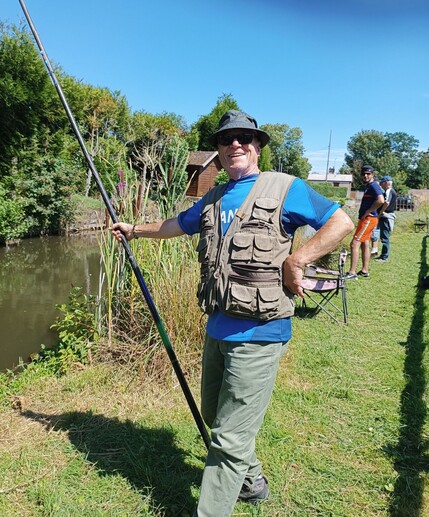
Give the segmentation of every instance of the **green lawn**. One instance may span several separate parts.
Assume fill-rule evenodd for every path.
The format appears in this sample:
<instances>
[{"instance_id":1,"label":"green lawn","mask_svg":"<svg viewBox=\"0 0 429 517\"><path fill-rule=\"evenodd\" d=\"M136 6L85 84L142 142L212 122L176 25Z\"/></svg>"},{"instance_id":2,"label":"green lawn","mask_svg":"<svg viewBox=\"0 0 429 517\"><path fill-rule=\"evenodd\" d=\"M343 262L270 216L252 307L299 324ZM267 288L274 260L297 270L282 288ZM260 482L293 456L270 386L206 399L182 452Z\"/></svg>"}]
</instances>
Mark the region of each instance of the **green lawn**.
<instances>
[{"instance_id":1,"label":"green lawn","mask_svg":"<svg viewBox=\"0 0 429 517\"><path fill-rule=\"evenodd\" d=\"M425 353L428 336L427 320L428 312L425 291L417 288L419 279L428 273L429 236L398 226L392 237L392 257L387 264L371 263L371 278L348 281L349 325L335 324L324 315L294 320L294 337L282 362L272 403L257 442L258 452L271 486L271 501L255 508L242 504L236 504L234 516L320 516L333 517L392 516L415 517L429 515L428 492L428 427L426 413L428 359ZM124 365L97 364L90 367L77 368L62 377L43 376L40 371L29 372L11 385L0 383L0 396L3 403L0 424L0 516L190 516L197 499L205 449L174 375L160 386L157 380ZM190 381L192 392L198 397L198 371Z\"/></svg>"}]
</instances>

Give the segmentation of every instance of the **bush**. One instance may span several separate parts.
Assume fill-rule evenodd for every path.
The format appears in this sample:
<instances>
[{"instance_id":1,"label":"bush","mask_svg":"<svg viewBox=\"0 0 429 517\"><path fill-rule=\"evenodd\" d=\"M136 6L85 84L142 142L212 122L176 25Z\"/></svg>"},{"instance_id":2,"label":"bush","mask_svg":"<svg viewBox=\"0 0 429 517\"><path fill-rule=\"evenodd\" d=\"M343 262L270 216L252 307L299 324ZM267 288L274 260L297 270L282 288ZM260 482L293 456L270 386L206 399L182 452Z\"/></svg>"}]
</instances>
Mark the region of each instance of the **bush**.
<instances>
[{"instance_id":1,"label":"bush","mask_svg":"<svg viewBox=\"0 0 429 517\"><path fill-rule=\"evenodd\" d=\"M227 173L224 169L222 169L215 178L214 181L215 186L217 186L221 184L227 183L229 180L230 179L228 174Z\"/></svg>"},{"instance_id":2,"label":"bush","mask_svg":"<svg viewBox=\"0 0 429 517\"><path fill-rule=\"evenodd\" d=\"M29 223L26 217L24 207L24 199L19 199L17 200L8 198L6 195L6 191L0 186L0 243L2 244L8 240L19 239L26 235L29 225Z\"/></svg>"},{"instance_id":3,"label":"bush","mask_svg":"<svg viewBox=\"0 0 429 517\"><path fill-rule=\"evenodd\" d=\"M57 305L57 309L62 313L62 318L58 318L51 328L57 329L59 334L59 343L54 347L49 349L42 345L42 350L34 359L35 363L43 361L48 368L55 373L65 373L75 363L80 363L85 364L89 357L89 351L92 345L98 338L98 331L95 313L96 300L93 296L84 294L81 287L76 287L71 290L68 304Z\"/></svg>"},{"instance_id":4,"label":"bush","mask_svg":"<svg viewBox=\"0 0 429 517\"><path fill-rule=\"evenodd\" d=\"M319 193L328 198L332 200L340 202L341 204L345 204L342 202L347 196L347 187L334 187L331 183L327 182L307 182L311 187Z\"/></svg>"},{"instance_id":5,"label":"bush","mask_svg":"<svg viewBox=\"0 0 429 517\"><path fill-rule=\"evenodd\" d=\"M73 168L60 159L45 156L30 164L24 164L15 181L15 189L16 195L26 200L23 204L29 227L28 231L29 235L37 235L58 234L65 225L66 221L71 219L73 212L72 194L76 175Z\"/></svg>"}]
</instances>

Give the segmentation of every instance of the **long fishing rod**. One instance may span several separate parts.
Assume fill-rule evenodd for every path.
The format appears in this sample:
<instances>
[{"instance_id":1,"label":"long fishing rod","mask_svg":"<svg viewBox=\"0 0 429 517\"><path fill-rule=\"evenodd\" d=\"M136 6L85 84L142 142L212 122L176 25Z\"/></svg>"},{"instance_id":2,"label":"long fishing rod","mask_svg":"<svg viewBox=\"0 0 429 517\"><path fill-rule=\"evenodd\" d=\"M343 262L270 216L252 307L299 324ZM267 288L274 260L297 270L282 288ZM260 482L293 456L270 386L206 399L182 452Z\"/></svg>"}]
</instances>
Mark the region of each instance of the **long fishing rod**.
<instances>
[{"instance_id":1,"label":"long fishing rod","mask_svg":"<svg viewBox=\"0 0 429 517\"><path fill-rule=\"evenodd\" d=\"M207 448L210 446L210 439L208 433L190 390L170 341L152 298L149 292L141 272L127 240L125 236L121 241L127 256L152 316L166 350L181 387L200 433ZM72 113L38 34L23 0L19 0L20 4L40 52L42 59L67 115L92 174L102 197L111 219L115 223L119 222L117 215L112 205L91 157L86 147L85 143Z\"/></svg>"}]
</instances>

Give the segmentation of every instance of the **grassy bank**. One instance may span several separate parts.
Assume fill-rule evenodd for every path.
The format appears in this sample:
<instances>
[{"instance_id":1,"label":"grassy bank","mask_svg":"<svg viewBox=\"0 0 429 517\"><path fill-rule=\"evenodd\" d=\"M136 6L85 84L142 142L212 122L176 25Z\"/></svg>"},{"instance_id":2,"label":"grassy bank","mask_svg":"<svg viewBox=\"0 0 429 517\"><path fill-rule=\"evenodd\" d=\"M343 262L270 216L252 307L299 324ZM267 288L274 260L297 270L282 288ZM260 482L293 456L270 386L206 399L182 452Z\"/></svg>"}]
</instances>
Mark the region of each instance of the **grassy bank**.
<instances>
[{"instance_id":1,"label":"grassy bank","mask_svg":"<svg viewBox=\"0 0 429 517\"><path fill-rule=\"evenodd\" d=\"M371 263L371 278L348 282L349 325L332 323L325 315L294 321L294 337L282 362L273 399L257 443L258 452L271 486L272 500L257 508L237 503L234 516L339 516L349 517L395 516L408 517L429 515L428 494L428 440L426 371L429 363L425 353L428 336L427 320L428 312L425 291L417 288L419 278L427 274L429 237L411 230L405 217L400 214L399 224L392 237L392 258L387 264ZM0 383L0 516L185 516L191 514L197 498L205 454L205 449L173 374L160 384L157 378L127 364L100 363L85 367L78 365L63 377L54 377L40 367L31 369L13 381ZM193 393L198 398L198 366L185 365Z\"/></svg>"}]
</instances>

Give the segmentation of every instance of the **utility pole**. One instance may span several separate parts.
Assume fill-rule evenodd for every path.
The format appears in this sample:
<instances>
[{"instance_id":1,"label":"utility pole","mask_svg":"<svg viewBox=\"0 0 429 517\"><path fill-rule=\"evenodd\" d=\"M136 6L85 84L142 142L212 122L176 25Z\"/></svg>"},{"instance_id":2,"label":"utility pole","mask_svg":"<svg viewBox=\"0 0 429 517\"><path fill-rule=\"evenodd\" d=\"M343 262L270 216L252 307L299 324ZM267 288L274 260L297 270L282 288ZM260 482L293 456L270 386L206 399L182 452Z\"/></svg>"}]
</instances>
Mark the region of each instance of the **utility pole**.
<instances>
[{"instance_id":1,"label":"utility pole","mask_svg":"<svg viewBox=\"0 0 429 517\"><path fill-rule=\"evenodd\" d=\"M327 160L326 173L325 181L327 181L328 177L329 165L330 154L331 142L332 130L330 130L330 135L329 139L328 152Z\"/></svg>"}]
</instances>

